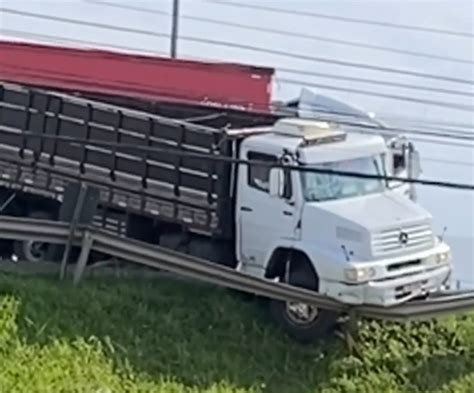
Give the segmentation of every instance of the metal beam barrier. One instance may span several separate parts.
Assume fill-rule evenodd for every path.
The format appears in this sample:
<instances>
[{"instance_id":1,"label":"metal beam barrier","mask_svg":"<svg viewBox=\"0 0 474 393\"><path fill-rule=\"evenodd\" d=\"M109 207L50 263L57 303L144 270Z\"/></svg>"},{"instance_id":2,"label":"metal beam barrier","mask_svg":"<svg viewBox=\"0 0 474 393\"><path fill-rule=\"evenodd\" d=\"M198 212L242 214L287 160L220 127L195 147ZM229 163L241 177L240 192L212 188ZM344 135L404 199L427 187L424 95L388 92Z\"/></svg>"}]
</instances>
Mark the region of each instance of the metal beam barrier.
<instances>
[{"instance_id":1,"label":"metal beam barrier","mask_svg":"<svg viewBox=\"0 0 474 393\"><path fill-rule=\"evenodd\" d=\"M416 320L430 319L447 315L458 314L474 310L474 291L468 292L462 291L437 294L435 297L424 300L407 302L400 305L389 307L363 305L359 306L349 306L329 297L305 289L250 276L227 267L218 265L205 260L139 241L118 236L94 227L77 226L72 237L73 244L78 245L84 244L86 248L81 254L74 275L74 282L78 282L82 275L90 248L127 261L163 270L216 285L252 293L269 298L285 301L292 301L313 304L321 308L333 310L342 313L349 313L373 319L401 322ZM68 223L4 216L0 216L0 238L34 240L59 244L67 242L70 231Z\"/></svg>"}]
</instances>

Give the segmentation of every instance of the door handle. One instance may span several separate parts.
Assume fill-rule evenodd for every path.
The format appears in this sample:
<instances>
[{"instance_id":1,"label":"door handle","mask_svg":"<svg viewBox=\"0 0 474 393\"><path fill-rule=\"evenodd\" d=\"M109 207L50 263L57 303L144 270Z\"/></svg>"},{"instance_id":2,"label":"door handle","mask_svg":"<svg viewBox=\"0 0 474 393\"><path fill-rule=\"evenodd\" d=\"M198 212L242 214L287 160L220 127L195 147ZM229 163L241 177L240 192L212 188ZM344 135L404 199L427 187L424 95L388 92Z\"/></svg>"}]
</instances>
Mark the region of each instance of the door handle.
<instances>
[{"instance_id":1,"label":"door handle","mask_svg":"<svg viewBox=\"0 0 474 393\"><path fill-rule=\"evenodd\" d=\"M289 211L283 211L283 214L287 216L292 216L293 214L293 212Z\"/></svg>"},{"instance_id":2,"label":"door handle","mask_svg":"<svg viewBox=\"0 0 474 393\"><path fill-rule=\"evenodd\" d=\"M249 207L245 206L241 206L240 210L242 211L249 212L253 211L253 209Z\"/></svg>"}]
</instances>

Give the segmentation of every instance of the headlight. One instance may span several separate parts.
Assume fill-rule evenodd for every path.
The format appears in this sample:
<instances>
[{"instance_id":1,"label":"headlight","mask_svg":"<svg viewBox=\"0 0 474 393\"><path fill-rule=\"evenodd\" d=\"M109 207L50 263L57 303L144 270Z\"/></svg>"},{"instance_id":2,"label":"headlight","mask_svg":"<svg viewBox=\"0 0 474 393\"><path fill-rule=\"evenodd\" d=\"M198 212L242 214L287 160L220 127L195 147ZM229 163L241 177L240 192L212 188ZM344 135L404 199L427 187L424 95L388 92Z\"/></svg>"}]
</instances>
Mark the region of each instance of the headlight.
<instances>
[{"instance_id":1,"label":"headlight","mask_svg":"<svg viewBox=\"0 0 474 393\"><path fill-rule=\"evenodd\" d=\"M346 280L350 282L359 283L367 281L375 276L376 272L374 268L372 267L368 268L364 267L351 267L353 268L348 268L344 270L344 275Z\"/></svg>"},{"instance_id":2,"label":"headlight","mask_svg":"<svg viewBox=\"0 0 474 393\"><path fill-rule=\"evenodd\" d=\"M439 264L443 264L449 262L451 259L451 252L449 251L445 251L447 252L440 253L436 255L436 263Z\"/></svg>"}]
</instances>

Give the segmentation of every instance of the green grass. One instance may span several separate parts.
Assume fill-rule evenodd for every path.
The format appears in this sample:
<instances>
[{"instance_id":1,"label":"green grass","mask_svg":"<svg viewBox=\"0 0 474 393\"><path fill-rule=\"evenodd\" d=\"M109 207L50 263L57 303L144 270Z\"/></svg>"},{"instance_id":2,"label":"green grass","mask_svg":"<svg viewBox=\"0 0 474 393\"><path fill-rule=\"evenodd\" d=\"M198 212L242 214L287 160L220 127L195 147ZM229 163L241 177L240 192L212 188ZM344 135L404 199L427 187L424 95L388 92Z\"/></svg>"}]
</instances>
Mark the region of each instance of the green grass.
<instances>
[{"instance_id":1,"label":"green grass","mask_svg":"<svg viewBox=\"0 0 474 393\"><path fill-rule=\"evenodd\" d=\"M257 304L240 300L227 291L199 285L160 280L124 281L103 279L86 281L78 288L46 278L17 277L0 273L0 392L20 393L51 392L87 392L240 393L261 392L294 393L316 392L333 393L390 393L409 392L474 393L474 316L448 319L438 323L424 323L405 325L365 323L358 341L359 355L350 356L338 340L310 346L300 345L290 340L269 322Z\"/></svg>"}]
</instances>

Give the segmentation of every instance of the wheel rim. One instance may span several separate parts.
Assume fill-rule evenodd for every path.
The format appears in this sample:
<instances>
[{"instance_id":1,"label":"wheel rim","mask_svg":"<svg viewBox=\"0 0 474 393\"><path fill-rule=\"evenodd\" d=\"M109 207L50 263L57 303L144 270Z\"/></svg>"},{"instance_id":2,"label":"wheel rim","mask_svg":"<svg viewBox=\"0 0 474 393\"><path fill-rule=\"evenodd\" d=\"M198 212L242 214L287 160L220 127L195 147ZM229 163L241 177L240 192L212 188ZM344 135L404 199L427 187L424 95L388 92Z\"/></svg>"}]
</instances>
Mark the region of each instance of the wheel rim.
<instances>
[{"instance_id":1,"label":"wheel rim","mask_svg":"<svg viewBox=\"0 0 474 393\"><path fill-rule=\"evenodd\" d=\"M295 302L286 302L286 309L288 317L293 323L300 325L304 325L312 322L318 318L319 312L318 308L314 306L305 303Z\"/></svg>"},{"instance_id":2,"label":"wheel rim","mask_svg":"<svg viewBox=\"0 0 474 393\"><path fill-rule=\"evenodd\" d=\"M43 260L45 256L46 250L46 244L42 242L40 242L29 240L31 241L25 241L24 244L25 257L26 256L28 261L33 262L38 262Z\"/></svg>"}]
</instances>

